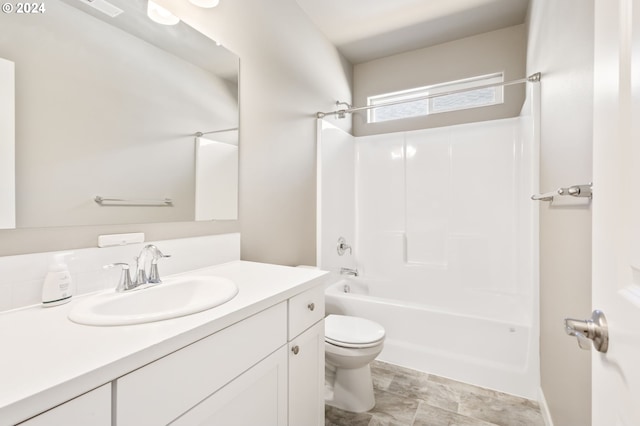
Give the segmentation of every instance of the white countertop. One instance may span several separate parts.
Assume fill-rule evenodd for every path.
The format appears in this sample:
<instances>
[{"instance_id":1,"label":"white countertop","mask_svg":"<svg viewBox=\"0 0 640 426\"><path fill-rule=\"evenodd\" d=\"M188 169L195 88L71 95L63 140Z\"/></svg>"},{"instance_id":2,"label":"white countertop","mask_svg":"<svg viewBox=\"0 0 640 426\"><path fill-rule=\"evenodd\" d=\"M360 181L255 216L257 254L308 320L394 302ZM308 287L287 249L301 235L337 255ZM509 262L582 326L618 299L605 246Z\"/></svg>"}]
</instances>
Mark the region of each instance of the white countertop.
<instances>
[{"instance_id":1,"label":"white countertop","mask_svg":"<svg viewBox=\"0 0 640 426\"><path fill-rule=\"evenodd\" d=\"M212 275L229 278L237 284L240 293L231 301L209 310L179 318L138 325L100 327L76 324L67 319L68 312L78 301L90 296L79 297L64 305L47 308L36 306L0 314L0 425L15 424L113 380L131 371L254 314L324 282L326 272L314 269L298 268L242 261L236 261L182 274Z\"/></svg>"}]
</instances>

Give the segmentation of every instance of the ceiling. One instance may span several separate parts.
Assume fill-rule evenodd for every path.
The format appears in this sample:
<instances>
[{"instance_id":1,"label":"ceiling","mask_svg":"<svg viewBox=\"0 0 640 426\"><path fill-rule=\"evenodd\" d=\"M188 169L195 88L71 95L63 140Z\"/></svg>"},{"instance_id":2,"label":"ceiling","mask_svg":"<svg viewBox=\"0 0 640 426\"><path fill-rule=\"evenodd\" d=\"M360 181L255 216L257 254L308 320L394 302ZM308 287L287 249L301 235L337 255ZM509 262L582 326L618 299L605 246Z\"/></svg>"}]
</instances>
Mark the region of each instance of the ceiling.
<instances>
[{"instance_id":1,"label":"ceiling","mask_svg":"<svg viewBox=\"0 0 640 426\"><path fill-rule=\"evenodd\" d=\"M357 64L403 52L438 44L523 23L526 16L529 0L295 0L317 26L352 64Z\"/></svg>"}]
</instances>

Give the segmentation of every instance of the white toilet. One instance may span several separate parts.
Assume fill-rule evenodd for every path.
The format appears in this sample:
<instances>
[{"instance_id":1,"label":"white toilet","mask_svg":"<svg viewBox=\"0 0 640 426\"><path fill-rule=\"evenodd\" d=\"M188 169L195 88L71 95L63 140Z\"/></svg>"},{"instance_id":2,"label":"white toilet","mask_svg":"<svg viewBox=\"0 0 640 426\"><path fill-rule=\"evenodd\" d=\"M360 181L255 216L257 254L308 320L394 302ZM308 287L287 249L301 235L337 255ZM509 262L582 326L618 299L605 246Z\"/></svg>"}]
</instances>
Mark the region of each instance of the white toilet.
<instances>
[{"instance_id":1,"label":"white toilet","mask_svg":"<svg viewBox=\"0 0 640 426\"><path fill-rule=\"evenodd\" d=\"M325 358L326 362L325 371L325 403L340 409L353 412L366 412L375 406L375 400L369 363L376 358L383 348L385 331L382 326L372 321L358 317L339 315L328 315L325 319Z\"/></svg>"}]
</instances>

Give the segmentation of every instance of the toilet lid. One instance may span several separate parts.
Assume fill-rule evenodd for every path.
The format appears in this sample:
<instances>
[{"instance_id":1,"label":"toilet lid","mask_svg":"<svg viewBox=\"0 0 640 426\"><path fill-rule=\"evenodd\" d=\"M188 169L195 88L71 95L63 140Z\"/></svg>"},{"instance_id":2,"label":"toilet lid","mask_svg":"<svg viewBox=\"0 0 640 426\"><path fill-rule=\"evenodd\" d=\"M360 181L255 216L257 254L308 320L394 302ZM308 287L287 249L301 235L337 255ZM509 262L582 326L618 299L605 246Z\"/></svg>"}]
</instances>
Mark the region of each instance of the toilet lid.
<instances>
[{"instance_id":1,"label":"toilet lid","mask_svg":"<svg viewBox=\"0 0 640 426\"><path fill-rule=\"evenodd\" d=\"M351 347L366 347L374 345L384 339L385 335L384 327L373 321L358 317L339 315L328 315L325 319L325 340L338 346Z\"/></svg>"}]
</instances>

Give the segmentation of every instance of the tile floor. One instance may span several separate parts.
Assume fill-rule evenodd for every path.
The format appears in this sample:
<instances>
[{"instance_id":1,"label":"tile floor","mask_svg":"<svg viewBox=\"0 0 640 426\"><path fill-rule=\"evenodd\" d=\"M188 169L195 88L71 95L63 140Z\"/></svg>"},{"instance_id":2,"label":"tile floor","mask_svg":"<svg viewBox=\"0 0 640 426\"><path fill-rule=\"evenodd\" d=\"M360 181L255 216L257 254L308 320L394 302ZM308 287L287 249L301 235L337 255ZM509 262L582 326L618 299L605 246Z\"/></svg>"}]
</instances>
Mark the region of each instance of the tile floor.
<instances>
[{"instance_id":1,"label":"tile floor","mask_svg":"<svg viewBox=\"0 0 640 426\"><path fill-rule=\"evenodd\" d=\"M519 426L545 426L537 402L408 369L374 360L371 366L376 398L376 406L368 412L358 414L347 412L326 405L325 410L325 426Z\"/></svg>"}]
</instances>

